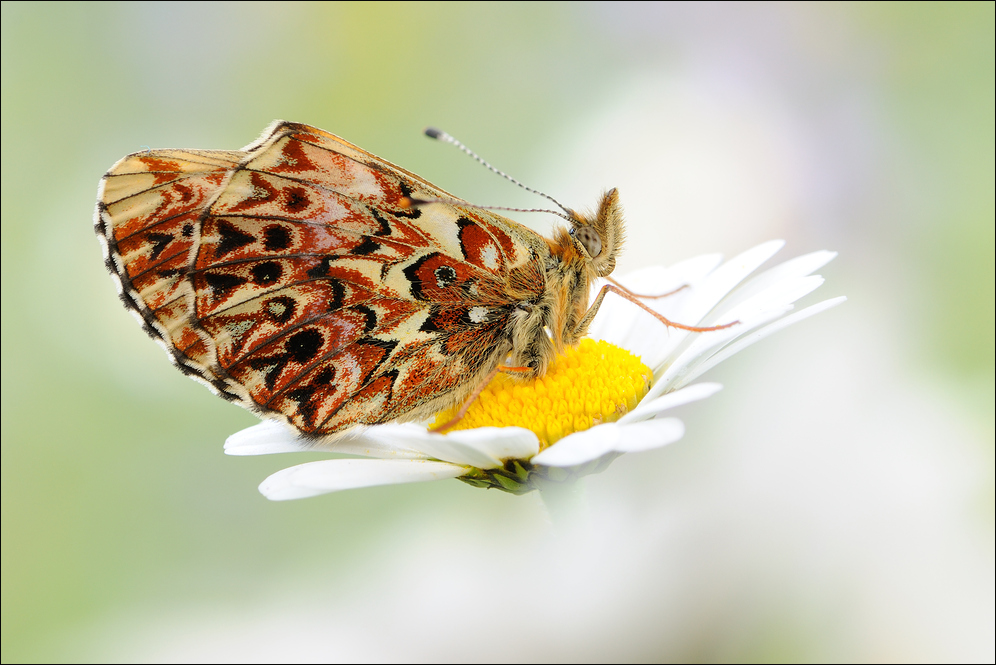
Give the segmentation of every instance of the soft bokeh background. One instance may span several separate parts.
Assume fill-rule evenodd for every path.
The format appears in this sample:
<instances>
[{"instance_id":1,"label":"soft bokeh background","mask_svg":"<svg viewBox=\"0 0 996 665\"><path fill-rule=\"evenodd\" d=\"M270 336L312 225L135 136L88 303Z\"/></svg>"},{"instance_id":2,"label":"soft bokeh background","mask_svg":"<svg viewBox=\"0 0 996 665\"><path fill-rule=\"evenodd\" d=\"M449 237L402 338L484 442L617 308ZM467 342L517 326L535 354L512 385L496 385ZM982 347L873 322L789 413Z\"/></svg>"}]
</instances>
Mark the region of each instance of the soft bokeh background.
<instances>
[{"instance_id":1,"label":"soft bokeh background","mask_svg":"<svg viewBox=\"0 0 996 665\"><path fill-rule=\"evenodd\" d=\"M554 660L994 660L994 4L613 4L58 4L2 3L2 660ZM718 250L731 255L774 236L789 240L782 259L824 247L840 251L820 296L849 295L850 301L756 346L707 375L727 386L717 397L682 411L689 434L671 448L626 457L586 482L591 522L577 533L552 534L541 500L476 490L457 482L361 490L292 503L269 504L254 489L267 474L303 458L225 458L221 442L256 419L181 376L119 305L90 226L97 180L117 158L144 147L238 148L278 117L326 128L475 202L534 206L539 201L419 134L430 123L444 128L517 177L573 205L591 204L604 186L620 187L631 237L620 271ZM532 228L549 229L550 219L533 215Z\"/></svg>"}]
</instances>

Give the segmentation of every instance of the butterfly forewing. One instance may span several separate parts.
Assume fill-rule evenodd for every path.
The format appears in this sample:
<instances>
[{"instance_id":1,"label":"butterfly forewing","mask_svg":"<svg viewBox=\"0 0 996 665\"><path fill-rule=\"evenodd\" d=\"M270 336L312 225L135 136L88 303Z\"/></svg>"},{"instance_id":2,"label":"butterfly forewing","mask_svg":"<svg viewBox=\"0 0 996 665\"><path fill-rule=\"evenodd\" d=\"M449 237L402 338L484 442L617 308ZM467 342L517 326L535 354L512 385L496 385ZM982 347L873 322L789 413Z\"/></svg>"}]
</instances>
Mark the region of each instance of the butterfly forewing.
<instances>
[{"instance_id":1,"label":"butterfly forewing","mask_svg":"<svg viewBox=\"0 0 996 665\"><path fill-rule=\"evenodd\" d=\"M427 182L332 135L304 125L280 123L243 152L159 151L128 156L107 174L98 207L98 232L106 239L109 267L120 277L125 303L140 312L152 334L162 340L182 367L190 369L223 394L256 411L280 414L304 433L321 435L341 432L356 424L422 417L462 399L510 350L509 321L517 304L543 294L542 238L513 222L477 208L436 204L413 209L402 206L403 198L453 198Z\"/></svg>"}]
</instances>

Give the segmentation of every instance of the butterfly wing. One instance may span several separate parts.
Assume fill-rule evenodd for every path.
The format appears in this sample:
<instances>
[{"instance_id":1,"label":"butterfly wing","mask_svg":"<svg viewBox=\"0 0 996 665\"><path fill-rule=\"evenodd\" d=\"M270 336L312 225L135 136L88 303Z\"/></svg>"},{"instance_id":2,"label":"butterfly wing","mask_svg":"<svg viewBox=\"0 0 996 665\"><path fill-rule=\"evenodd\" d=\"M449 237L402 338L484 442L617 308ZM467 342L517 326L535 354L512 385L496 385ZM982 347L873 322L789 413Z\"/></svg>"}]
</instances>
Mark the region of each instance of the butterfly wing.
<instances>
[{"instance_id":1,"label":"butterfly wing","mask_svg":"<svg viewBox=\"0 0 996 665\"><path fill-rule=\"evenodd\" d=\"M236 398L228 384L214 368L212 343L191 320L188 309L193 296L191 284L184 277L197 243L201 214L245 154L239 151L151 150L126 156L111 168L100 183L94 227L103 247L107 268L116 279L122 300L138 317L147 333L163 346L180 369L189 375L203 380L225 397Z\"/></svg>"},{"instance_id":2,"label":"butterfly wing","mask_svg":"<svg viewBox=\"0 0 996 665\"><path fill-rule=\"evenodd\" d=\"M440 204L404 209L401 198L454 198L429 183L334 136L304 125L278 122L242 152L166 151L129 156L109 171L98 208L98 230L107 240L109 266L120 278L125 302L139 313L151 333L165 344L181 368L188 368L223 395L263 414L279 414L304 433L319 435L338 433L356 424L425 417L462 399L511 350L511 321L518 303L537 300L543 293L545 240L520 225L478 208Z\"/></svg>"}]
</instances>

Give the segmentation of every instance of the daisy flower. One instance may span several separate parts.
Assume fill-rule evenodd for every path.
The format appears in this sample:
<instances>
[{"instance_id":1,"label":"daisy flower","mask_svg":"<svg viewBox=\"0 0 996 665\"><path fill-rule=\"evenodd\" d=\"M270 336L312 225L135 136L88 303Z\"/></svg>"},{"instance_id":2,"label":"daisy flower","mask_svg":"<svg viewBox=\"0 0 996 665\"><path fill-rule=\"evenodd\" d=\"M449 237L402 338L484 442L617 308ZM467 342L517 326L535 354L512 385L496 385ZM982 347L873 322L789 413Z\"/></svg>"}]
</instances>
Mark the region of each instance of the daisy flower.
<instances>
[{"instance_id":1,"label":"daisy flower","mask_svg":"<svg viewBox=\"0 0 996 665\"><path fill-rule=\"evenodd\" d=\"M705 328L739 320L739 325L702 334L662 326L661 322L622 298L606 297L586 339L552 364L545 376L526 383L500 375L482 393L456 427L445 435L429 432L423 424L385 424L359 428L348 438L338 439L324 451L356 456L303 463L274 473L259 486L262 494L272 500L298 499L352 488L456 478L474 486L517 493L561 487L583 476L602 471L619 455L653 449L679 440L685 432L681 420L661 416L671 408L708 397L722 388L717 383L690 383L723 360L772 333L844 301L841 296L792 313L793 303L819 287L824 280L813 273L837 255L824 250L798 257L755 275L756 271L785 244L771 240L724 263L719 255L704 255L672 266L641 269L618 280L625 287L638 294L666 293L685 286L671 297L644 300L648 306L674 321ZM230 436L225 445L227 455L248 455L312 451L316 448L279 422L267 421ZM444 423L453 413L444 412L435 419Z\"/></svg>"}]
</instances>

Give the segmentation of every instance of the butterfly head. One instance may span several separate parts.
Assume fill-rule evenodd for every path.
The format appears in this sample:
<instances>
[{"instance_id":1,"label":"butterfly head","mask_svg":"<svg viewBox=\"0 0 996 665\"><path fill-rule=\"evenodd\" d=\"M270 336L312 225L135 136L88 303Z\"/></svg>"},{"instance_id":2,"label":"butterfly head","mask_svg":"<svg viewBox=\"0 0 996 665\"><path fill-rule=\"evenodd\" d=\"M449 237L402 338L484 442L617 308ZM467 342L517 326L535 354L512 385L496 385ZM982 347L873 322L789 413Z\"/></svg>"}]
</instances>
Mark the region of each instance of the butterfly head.
<instances>
[{"instance_id":1,"label":"butterfly head","mask_svg":"<svg viewBox=\"0 0 996 665\"><path fill-rule=\"evenodd\" d=\"M546 323L552 332L552 339L557 350L576 345L586 333L589 321L585 318L589 307L590 288L595 279L607 276L613 271L623 239L622 213L617 190L613 189L604 193L595 211L580 212L565 208L565 217L570 223L569 228L559 227L548 242L552 261L548 265L546 276L547 290L555 300L550 308L551 318Z\"/></svg>"},{"instance_id":2,"label":"butterfly head","mask_svg":"<svg viewBox=\"0 0 996 665\"><path fill-rule=\"evenodd\" d=\"M619 252L624 238L622 210L617 189L614 188L603 194L595 213L579 213L571 210L571 220L572 228L568 231L577 249L590 261L590 265L595 274L602 277L607 276L614 270L617 256Z\"/></svg>"}]
</instances>

